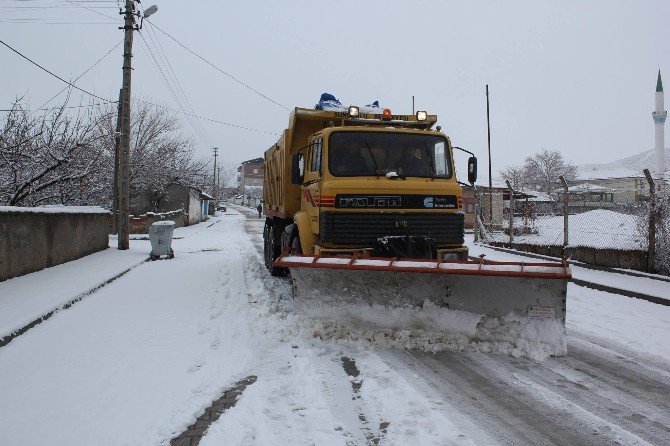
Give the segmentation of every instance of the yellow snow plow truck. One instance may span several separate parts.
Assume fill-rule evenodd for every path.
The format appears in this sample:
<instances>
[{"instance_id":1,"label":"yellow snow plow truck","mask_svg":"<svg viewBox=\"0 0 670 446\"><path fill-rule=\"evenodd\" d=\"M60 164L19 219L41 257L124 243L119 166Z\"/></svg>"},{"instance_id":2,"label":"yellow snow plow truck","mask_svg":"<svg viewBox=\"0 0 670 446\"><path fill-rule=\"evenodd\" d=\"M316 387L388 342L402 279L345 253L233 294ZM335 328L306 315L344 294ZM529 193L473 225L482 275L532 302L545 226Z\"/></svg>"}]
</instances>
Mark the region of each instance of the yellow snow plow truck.
<instances>
[{"instance_id":1,"label":"yellow snow plow truck","mask_svg":"<svg viewBox=\"0 0 670 446\"><path fill-rule=\"evenodd\" d=\"M352 107L333 110L296 108L291 112L288 125L277 142L264 153L264 263L273 276L290 273L296 299L314 299L322 304L331 301L377 304L393 307L422 307L429 301L432 308L439 307L498 318L513 314L521 317L551 319L564 325L566 288L571 273L565 263L499 263L468 260L468 250L464 243L464 215L462 207L462 188L456 178L452 142L436 125L437 116L420 111L413 115L397 115L386 109L366 113L364 108ZM476 157L468 159L468 178L470 185L476 181Z\"/></svg>"}]
</instances>

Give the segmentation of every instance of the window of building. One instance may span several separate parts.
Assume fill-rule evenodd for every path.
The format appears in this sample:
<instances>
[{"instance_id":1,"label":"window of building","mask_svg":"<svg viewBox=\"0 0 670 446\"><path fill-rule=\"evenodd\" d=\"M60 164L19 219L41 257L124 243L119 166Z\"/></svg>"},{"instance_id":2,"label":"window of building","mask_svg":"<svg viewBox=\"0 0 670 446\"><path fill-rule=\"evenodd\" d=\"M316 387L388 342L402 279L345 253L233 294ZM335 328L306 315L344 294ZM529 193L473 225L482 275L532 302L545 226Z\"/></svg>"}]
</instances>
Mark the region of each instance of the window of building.
<instances>
[{"instance_id":1,"label":"window of building","mask_svg":"<svg viewBox=\"0 0 670 446\"><path fill-rule=\"evenodd\" d=\"M253 170L253 174L258 174L259 170L260 169L254 168Z\"/></svg>"}]
</instances>

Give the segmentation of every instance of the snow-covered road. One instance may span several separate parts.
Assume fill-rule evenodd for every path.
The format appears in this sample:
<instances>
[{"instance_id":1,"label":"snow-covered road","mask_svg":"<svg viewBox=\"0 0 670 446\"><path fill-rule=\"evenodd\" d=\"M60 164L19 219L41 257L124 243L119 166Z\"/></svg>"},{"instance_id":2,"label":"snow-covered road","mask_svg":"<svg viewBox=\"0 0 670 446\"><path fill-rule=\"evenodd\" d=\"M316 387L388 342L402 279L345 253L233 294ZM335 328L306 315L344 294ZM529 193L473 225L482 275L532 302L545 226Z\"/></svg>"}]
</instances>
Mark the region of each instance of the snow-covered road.
<instances>
[{"instance_id":1,"label":"snow-covered road","mask_svg":"<svg viewBox=\"0 0 670 446\"><path fill-rule=\"evenodd\" d=\"M174 242L175 260L144 263L124 276L20 336L0 350L0 441L3 445L50 444L142 445L167 444L190 426L210 404L241 379L254 375L258 380L248 385L236 403L209 426L200 444L213 445L504 444L670 444L670 308L570 285L568 293L568 356L540 361L478 351L427 353L379 347L378 343L316 334L314 325L292 309L291 288L287 279L269 277L261 263L263 221L252 210L232 209ZM147 241L132 241L135 250L148 249ZM39 281L39 273L27 276Z\"/></svg>"}]
</instances>

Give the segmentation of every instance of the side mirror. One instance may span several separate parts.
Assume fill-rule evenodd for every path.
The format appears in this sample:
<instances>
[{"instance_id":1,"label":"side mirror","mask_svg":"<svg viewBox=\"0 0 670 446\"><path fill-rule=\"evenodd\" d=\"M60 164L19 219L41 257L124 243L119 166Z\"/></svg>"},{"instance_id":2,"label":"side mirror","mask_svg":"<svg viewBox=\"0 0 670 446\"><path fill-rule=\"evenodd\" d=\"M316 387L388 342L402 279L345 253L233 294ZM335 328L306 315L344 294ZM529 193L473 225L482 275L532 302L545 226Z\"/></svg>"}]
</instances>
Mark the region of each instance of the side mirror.
<instances>
[{"instance_id":1,"label":"side mirror","mask_svg":"<svg viewBox=\"0 0 670 446\"><path fill-rule=\"evenodd\" d=\"M473 156L468 159L468 182L473 185L476 181L477 177L477 158Z\"/></svg>"},{"instance_id":2,"label":"side mirror","mask_svg":"<svg viewBox=\"0 0 670 446\"><path fill-rule=\"evenodd\" d=\"M304 156L301 154L296 154L292 156L291 180L293 184L299 185L303 183L304 179Z\"/></svg>"}]
</instances>

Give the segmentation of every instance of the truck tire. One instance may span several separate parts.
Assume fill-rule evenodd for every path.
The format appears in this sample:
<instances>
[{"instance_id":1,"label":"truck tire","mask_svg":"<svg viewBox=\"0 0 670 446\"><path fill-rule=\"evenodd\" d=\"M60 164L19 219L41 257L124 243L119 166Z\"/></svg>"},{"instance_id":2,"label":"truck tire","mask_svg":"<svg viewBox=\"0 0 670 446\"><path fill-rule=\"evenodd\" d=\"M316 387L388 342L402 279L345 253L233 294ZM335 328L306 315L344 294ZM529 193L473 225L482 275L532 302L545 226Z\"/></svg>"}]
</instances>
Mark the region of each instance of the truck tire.
<instances>
[{"instance_id":1,"label":"truck tire","mask_svg":"<svg viewBox=\"0 0 670 446\"><path fill-rule=\"evenodd\" d=\"M291 245L293 249L293 253L297 255L301 255L303 254L300 241L299 232L299 231L296 226L294 231L293 238Z\"/></svg>"},{"instance_id":2,"label":"truck tire","mask_svg":"<svg viewBox=\"0 0 670 446\"><path fill-rule=\"evenodd\" d=\"M281 237L278 225L273 225L270 221L266 221L264 232L264 255L265 265L272 276L284 276L287 272L286 268L277 267L273 265L273 261L281 255Z\"/></svg>"}]
</instances>

